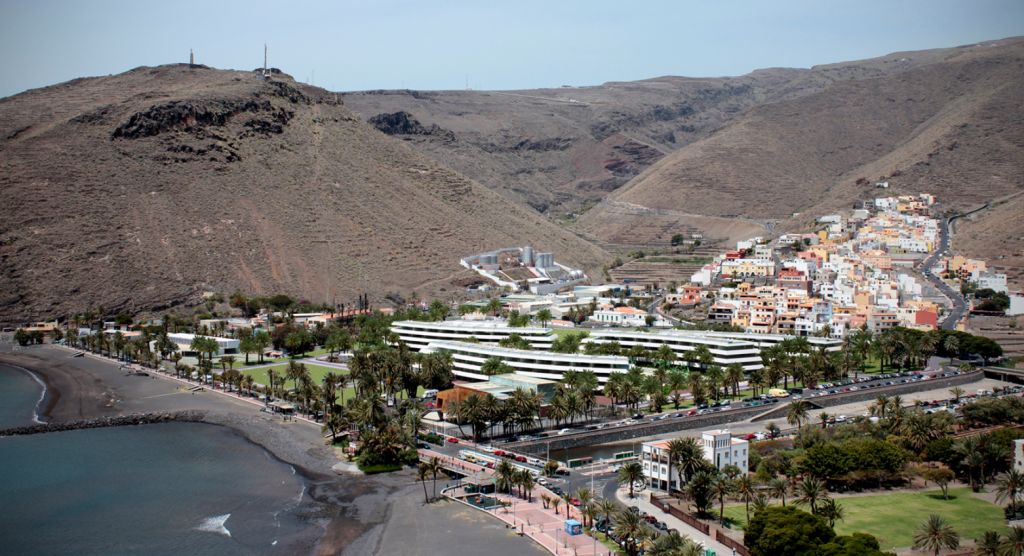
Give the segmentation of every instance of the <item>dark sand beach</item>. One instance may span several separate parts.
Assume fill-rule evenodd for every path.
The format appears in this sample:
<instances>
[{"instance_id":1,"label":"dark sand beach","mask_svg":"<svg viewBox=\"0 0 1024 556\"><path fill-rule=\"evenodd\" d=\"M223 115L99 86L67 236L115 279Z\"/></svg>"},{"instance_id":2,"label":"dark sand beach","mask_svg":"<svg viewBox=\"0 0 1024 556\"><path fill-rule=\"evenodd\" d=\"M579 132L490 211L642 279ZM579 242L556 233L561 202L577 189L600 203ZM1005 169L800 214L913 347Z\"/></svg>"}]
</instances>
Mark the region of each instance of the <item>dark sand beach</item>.
<instances>
[{"instance_id":1,"label":"dark sand beach","mask_svg":"<svg viewBox=\"0 0 1024 556\"><path fill-rule=\"evenodd\" d=\"M258 405L210 391L195 393L168 377L127 375L116 362L91 355L73 358L74 350L56 346L40 346L12 351L12 345L0 345L0 362L28 369L44 381L47 391L38 411L43 421L67 421L147 412L202 411L206 423L225 426L271 453L275 457L294 466L308 483L308 498L301 511L312 527L320 528L319 538L311 549L312 554L479 554L483 548L495 556L546 553L527 539L510 534L500 522L462 506L445 502L424 506L412 470L371 476L349 471L338 472L331 468L341 461L324 441L318 426L299 421L282 422L281 418L260 411Z\"/></svg>"}]
</instances>

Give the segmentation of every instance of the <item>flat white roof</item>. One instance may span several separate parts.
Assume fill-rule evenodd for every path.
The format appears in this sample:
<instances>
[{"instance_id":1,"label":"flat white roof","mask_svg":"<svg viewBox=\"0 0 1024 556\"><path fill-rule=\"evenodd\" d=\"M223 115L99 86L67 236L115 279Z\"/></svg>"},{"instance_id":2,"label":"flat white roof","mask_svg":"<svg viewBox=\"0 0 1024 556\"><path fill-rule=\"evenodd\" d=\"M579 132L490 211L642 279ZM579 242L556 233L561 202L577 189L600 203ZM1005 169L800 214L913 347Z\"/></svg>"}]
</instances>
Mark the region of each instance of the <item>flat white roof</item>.
<instances>
[{"instance_id":1,"label":"flat white roof","mask_svg":"<svg viewBox=\"0 0 1024 556\"><path fill-rule=\"evenodd\" d=\"M542 361L581 362L629 365L628 357L618 356L575 354L567 354L536 350L522 350L484 344L443 340L437 340L429 342L428 349L441 349L456 350L490 356L514 358L529 358Z\"/></svg>"},{"instance_id":2,"label":"flat white roof","mask_svg":"<svg viewBox=\"0 0 1024 556\"><path fill-rule=\"evenodd\" d=\"M203 335L199 335L188 333L170 333L167 337L173 341L178 341L184 343L190 343L194 338L199 337L211 338L219 342L236 342L240 340L232 338L228 338Z\"/></svg>"},{"instance_id":3,"label":"flat white roof","mask_svg":"<svg viewBox=\"0 0 1024 556\"><path fill-rule=\"evenodd\" d=\"M634 330L594 329L589 338L614 337L636 339L641 340L645 339L656 340L686 340L714 345L733 346L747 346L757 348L752 342L732 338L714 337L703 331L669 330L661 330L654 332L646 332Z\"/></svg>"},{"instance_id":4,"label":"flat white roof","mask_svg":"<svg viewBox=\"0 0 1024 556\"><path fill-rule=\"evenodd\" d=\"M539 327L509 327L506 320L486 320L482 321L466 319L462 320L430 321L419 321L409 320L392 322L392 327L414 329L443 330L456 330L473 331L478 330L497 331L521 334L550 334L552 329Z\"/></svg>"}]
</instances>

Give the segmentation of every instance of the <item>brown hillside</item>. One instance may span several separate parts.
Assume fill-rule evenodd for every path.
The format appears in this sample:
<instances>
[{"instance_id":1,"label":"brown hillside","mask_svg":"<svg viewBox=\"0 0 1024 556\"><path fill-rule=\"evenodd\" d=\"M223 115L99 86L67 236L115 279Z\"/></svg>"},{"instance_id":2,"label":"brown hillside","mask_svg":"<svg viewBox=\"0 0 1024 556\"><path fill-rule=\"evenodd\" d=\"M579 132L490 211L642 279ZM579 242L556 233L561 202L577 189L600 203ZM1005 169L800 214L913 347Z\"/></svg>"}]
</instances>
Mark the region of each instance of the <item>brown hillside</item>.
<instances>
[{"instance_id":1,"label":"brown hillside","mask_svg":"<svg viewBox=\"0 0 1024 556\"><path fill-rule=\"evenodd\" d=\"M711 136L672 152L581 218L581 228L601 237L612 221L618 227L629 226L622 219L622 204L652 210L779 221L785 228L805 224L808 218L849 204L856 199L875 195L874 181L888 179L894 192L933 192L947 207L966 208L1024 188L1024 41L1018 39L943 51L895 76L836 81L819 92L756 107Z\"/></svg>"},{"instance_id":2,"label":"brown hillside","mask_svg":"<svg viewBox=\"0 0 1024 556\"><path fill-rule=\"evenodd\" d=\"M266 82L253 73L176 65L138 69L112 77L81 79L0 100L0 187L4 202L0 210L0 321L18 321L45 315L62 315L94 307L130 310L171 306L208 289L288 293L316 300L346 302L362 291L378 298L388 292L454 290L448 278L459 273L458 257L481 249L530 243L556 253L559 259L592 268L602 263L605 253L534 213L443 167L361 122L329 92L298 84L283 73Z\"/></svg>"},{"instance_id":3,"label":"brown hillside","mask_svg":"<svg viewBox=\"0 0 1024 556\"><path fill-rule=\"evenodd\" d=\"M1019 289L1024 287L1024 216L1024 192L999 202L992 203L990 208L957 221L953 237L952 252L970 257L981 258L988 261L990 270L1007 274L1009 283Z\"/></svg>"}]
</instances>

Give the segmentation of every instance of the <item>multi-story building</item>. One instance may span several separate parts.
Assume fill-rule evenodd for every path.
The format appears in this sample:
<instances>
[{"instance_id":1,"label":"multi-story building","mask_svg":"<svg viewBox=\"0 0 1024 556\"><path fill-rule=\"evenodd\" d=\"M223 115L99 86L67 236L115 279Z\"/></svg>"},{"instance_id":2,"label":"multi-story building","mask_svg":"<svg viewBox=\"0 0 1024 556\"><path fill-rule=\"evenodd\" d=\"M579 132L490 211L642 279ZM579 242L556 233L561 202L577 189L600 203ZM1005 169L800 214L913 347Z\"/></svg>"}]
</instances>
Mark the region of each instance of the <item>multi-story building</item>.
<instances>
[{"instance_id":1,"label":"multi-story building","mask_svg":"<svg viewBox=\"0 0 1024 556\"><path fill-rule=\"evenodd\" d=\"M705 459L709 461L720 470L729 465L735 465L745 475L748 471L748 455L749 445L748 441L737 438L733 438L728 430L703 431L701 441Z\"/></svg>"},{"instance_id":2,"label":"multi-story building","mask_svg":"<svg viewBox=\"0 0 1024 556\"><path fill-rule=\"evenodd\" d=\"M180 352L183 357L197 357L198 355L191 347L193 341L198 335L183 333L171 333L166 336L175 346L175 351ZM218 351L212 355L216 357L227 355L233 355L239 353L240 340L232 338L227 338L199 335L203 337L212 339L217 343ZM156 341L150 341L150 349L155 352L157 350L155 346Z\"/></svg>"},{"instance_id":3,"label":"multi-story building","mask_svg":"<svg viewBox=\"0 0 1024 556\"><path fill-rule=\"evenodd\" d=\"M539 327L510 327L505 320L487 320L483 321L465 320L449 320L447 321L394 321L390 328L411 350L420 351L434 341L442 340L459 341L470 341L475 340L483 344L495 345L513 334L517 334L528 342L533 349L548 350L556 338L550 329Z\"/></svg>"},{"instance_id":4,"label":"multi-story building","mask_svg":"<svg viewBox=\"0 0 1024 556\"><path fill-rule=\"evenodd\" d=\"M488 359L497 358L512 368L515 373L531 377L560 381L568 371L590 371L595 374L599 382L603 384L611 374L628 371L630 367L629 358L617 356L598 356L582 354L568 354L506 348L491 345L442 340L432 342L421 351L428 353L443 351L452 355L453 373L456 377L472 380L488 380L488 375L482 371L482 367Z\"/></svg>"},{"instance_id":5,"label":"multi-story building","mask_svg":"<svg viewBox=\"0 0 1024 556\"><path fill-rule=\"evenodd\" d=\"M714 364L724 367L733 364L740 364L746 372L762 368L760 350L751 342L716 336L709 332L673 330L647 332L631 330L595 330L583 342L588 343L606 343L617 342L624 348L639 346L649 350L655 350L664 345L670 347L680 360L687 360L691 358L689 354L702 345L707 347L712 355Z\"/></svg>"},{"instance_id":6,"label":"multi-story building","mask_svg":"<svg viewBox=\"0 0 1024 556\"><path fill-rule=\"evenodd\" d=\"M682 479L679 469L669 465L668 448L671 440L660 440L642 443L640 459L646 482L650 488L663 491L678 490L682 488ZM748 473L749 443L745 440L732 437L728 430L703 431L700 442L705 459L720 470L730 465L734 465L744 474ZM668 471L672 467L671 476Z\"/></svg>"}]
</instances>

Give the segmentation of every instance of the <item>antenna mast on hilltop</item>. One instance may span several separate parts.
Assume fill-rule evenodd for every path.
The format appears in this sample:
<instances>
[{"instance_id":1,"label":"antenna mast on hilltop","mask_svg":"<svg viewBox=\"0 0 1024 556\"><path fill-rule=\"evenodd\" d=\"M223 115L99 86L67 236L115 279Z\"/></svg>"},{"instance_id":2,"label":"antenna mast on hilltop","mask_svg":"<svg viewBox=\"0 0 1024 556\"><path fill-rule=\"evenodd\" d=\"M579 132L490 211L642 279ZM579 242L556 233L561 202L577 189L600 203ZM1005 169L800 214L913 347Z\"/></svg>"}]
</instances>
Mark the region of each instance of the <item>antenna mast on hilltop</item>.
<instances>
[{"instance_id":1,"label":"antenna mast on hilltop","mask_svg":"<svg viewBox=\"0 0 1024 556\"><path fill-rule=\"evenodd\" d=\"M267 66L267 56L268 48L267 50L267 45L265 42L264 49L264 54L263 77L265 78L269 78L269 74Z\"/></svg>"},{"instance_id":2,"label":"antenna mast on hilltop","mask_svg":"<svg viewBox=\"0 0 1024 556\"><path fill-rule=\"evenodd\" d=\"M191 67L192 66L195 65L194 56L194 52L191 48L190 51L190 59L189 63Z\"/></svg>"}]
</instances>

